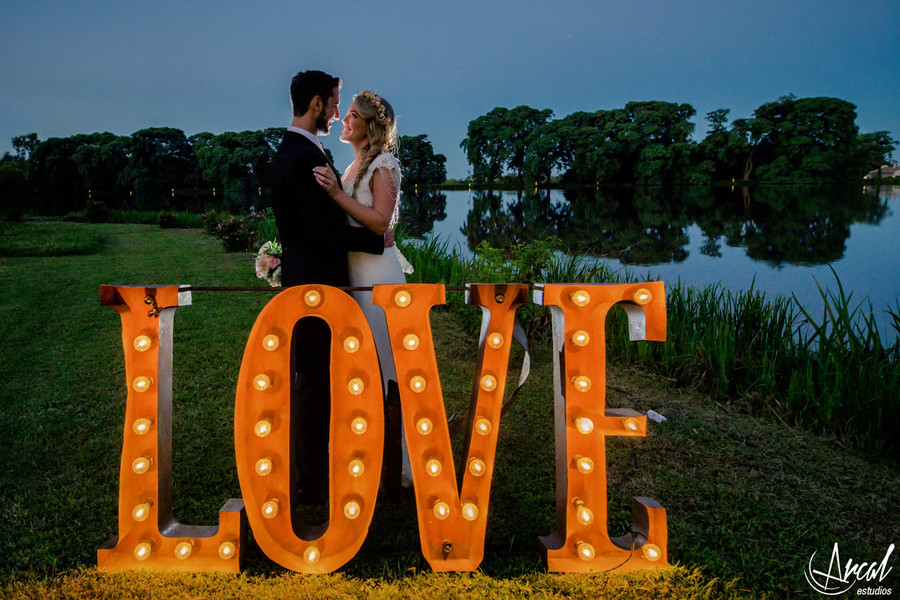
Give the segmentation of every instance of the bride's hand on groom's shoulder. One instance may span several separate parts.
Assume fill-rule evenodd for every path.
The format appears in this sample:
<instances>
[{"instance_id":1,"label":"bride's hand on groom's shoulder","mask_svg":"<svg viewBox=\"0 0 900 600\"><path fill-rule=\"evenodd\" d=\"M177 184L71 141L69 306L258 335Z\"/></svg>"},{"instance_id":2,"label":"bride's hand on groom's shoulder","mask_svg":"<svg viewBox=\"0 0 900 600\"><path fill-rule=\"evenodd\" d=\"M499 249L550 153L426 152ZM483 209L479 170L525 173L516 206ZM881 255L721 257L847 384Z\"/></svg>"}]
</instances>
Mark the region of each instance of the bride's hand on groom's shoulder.
<instances>
[{"instance_id":1,"label":"bride's hand on groom's shoulder","mask_svg":"<svg viewBox=\"0 0 900 600\"><path fill-rule=\"evenodd\" d=\"M337 182L337 178L333 170L327 166L319 166L313 168L313 174L320 186L324 188L332 197L341 190Z\"/></svg>"}]
</instances>

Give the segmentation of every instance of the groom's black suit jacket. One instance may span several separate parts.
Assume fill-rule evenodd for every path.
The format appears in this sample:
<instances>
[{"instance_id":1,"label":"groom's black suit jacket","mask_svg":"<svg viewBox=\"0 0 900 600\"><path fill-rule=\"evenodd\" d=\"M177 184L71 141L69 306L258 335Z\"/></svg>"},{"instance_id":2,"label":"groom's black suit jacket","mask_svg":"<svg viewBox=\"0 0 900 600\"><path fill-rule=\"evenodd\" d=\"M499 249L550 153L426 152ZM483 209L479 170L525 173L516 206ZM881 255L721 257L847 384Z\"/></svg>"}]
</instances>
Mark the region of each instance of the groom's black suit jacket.
<instances>
[{"instance_id":1,"label":"groom's black suit jacket","mask_svg":"<svg viewBox=\"0 0 900 600\"><path fill-rule=\"evenodd\" d=\"M318 183L313 174L312 167L328 165L334 170L322 152L311 140L296 132L287 130L272 162L272 196L276 222L283 249L282 264L282 286L290 286L311 283L318 283L336 286L349 286L347 259L347 251L360 251L381 255L384 250L383 238L365 228L349 226L345 213Z\"/></svg>"},{"instance_id":2,"label":"groom's black suit jacket","mask_svg":"<svg viewBox=\"0 0 900 600\"><path fill-rule=\"evenodd\" d=\"M340 286L349 286L347 254L350 250L381 254L384 250L383 238L365 228L349 226L345 213L315 179L312 169L317 166L330 165L322 151L307 137L287 130L272 162L272 195L276 221L282 245L282 286L291 286L312 283ZM317 318L305 318L293 325L291 347L291 370L293 374L291 388L291 503L310 501L318 502L328 498L328 488L330 401L329 370L331 333L328 324Z\"/></svg>"}]
</instances>

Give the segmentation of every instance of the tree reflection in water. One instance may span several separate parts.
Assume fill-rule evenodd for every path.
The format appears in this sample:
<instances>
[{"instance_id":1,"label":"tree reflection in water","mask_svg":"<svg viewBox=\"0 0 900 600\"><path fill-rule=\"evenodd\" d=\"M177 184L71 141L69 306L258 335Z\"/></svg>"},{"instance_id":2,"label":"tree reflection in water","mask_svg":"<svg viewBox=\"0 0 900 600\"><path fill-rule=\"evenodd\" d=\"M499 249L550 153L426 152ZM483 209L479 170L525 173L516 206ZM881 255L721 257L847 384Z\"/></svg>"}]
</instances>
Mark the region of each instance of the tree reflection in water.
<instances>
[{"instance_id":1,"label":"tree reflection in water","mask_svg":"<svg viewBox=\"0 0 900 600\"><path fill-rule=\"evenodd\" d=\"M473 250L483 241L487 241L493 247L506 248L520 242L525 243L557 236L560 229L571 220L571 211L565 202L553 201L548 190L528 193L517 191L514 199L504 205L502 193L495 191L483 190L473 192L472 207L459 231L466 236L468 247Z\"/></svg>"},{"instance_id":2,"label":"tree reflection in water","mask_svg":"<svg viewBox=\"0 0 900 600\"><path fill-rule=\"evenodd\" d=\"M446 217L447 195L438 191L431 190L415 191L403 190L399 221L404 234L411 237L421 238L431 232L436 221L443 221Z\"/></svg>"},{"instance_id":3,"label":"tree reflection in water","mask_svg":"<svg viewBox=\"0 0 900 600\"><path fill-rule=\"evenodd\" d=\"M748 257L777 267L783 264L826 264L842 258L852 223L878 224L887 213L887 201L856 186L769 186L756 188L674 188L652 187L522 191L503 194L496 191L473 191L471 208L460 230L466 236L468 248L474 249L483 241L501 248L556 236L565 252L608 257L629 265L649 265L684 261L688 255L688 228L694 223L703 233L702 254L714 257L721 256L722 244L746 248Z\"/></svg>"}]
</instances>

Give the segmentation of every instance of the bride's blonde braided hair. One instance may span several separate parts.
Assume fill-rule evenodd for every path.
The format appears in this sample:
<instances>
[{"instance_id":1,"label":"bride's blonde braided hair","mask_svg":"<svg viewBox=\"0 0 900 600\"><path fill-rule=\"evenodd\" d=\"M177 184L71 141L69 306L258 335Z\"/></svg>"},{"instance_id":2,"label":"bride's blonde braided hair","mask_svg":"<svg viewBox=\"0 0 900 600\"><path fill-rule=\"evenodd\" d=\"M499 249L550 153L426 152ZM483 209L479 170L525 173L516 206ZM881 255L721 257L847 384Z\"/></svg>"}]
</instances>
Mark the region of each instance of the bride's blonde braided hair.
<instances>
[{"instance_id":1,"label":"bride's blonde braided hair","mask_svg":"<svg viewBox=\"0 0 900 600\"><path fill-rule=\"evenodd\" d=\"M365 90L354 97L358 113L366 120L367 126L368 144L363 149L363 159L357 171L353 184L353 194L355 195L358 186L372 161L382 152L387 151L393 154L396 150L397 139L396 120L393 108L387 101L370 90Z\"/></svg>"}]
</instances>

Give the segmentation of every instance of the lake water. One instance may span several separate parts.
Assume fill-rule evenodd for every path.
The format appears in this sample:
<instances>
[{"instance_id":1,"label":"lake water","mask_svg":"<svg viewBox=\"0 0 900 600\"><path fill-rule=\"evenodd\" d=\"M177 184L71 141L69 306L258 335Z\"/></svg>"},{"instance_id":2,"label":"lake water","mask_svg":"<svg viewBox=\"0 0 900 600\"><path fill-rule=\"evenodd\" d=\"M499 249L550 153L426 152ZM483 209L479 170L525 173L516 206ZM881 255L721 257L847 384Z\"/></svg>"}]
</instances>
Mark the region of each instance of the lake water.
<instances>
[{"instance_id":1,"label":"lake water","mask_svg":"<svg viewBox=\"0 0 900 600\"><path fill-rule=\"evenodd\" d=\"M636 280L649 274L670 284L680 280L695 287L721 283L729 290L748 290L753 286L769 295L794 296L817 317L824 307L816 283L836 291L833 268L847 293L852 292L853 301L870 300L884 339L896 339L885 309L898 306L900 282L900 186L873 188L858 186L775 186L751 189L684 189L540 190L536 192L438 191L404 194L404 224L409 235L417 237L440 236L469 256L483 239L496 246L556 236L566 251L604 258L615 268L626 268Z\"/></svg>"}]
</instances>

